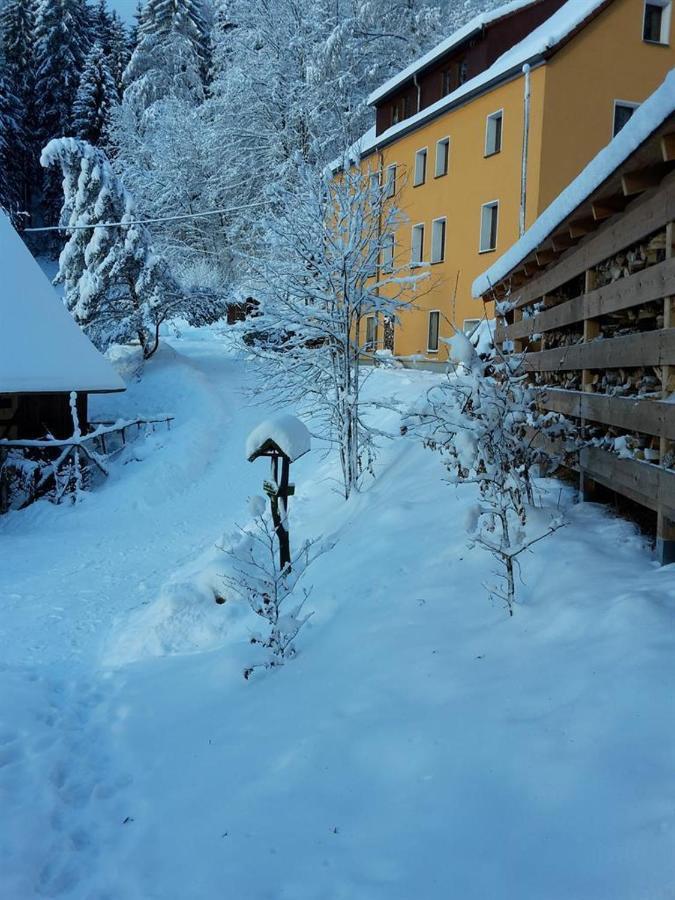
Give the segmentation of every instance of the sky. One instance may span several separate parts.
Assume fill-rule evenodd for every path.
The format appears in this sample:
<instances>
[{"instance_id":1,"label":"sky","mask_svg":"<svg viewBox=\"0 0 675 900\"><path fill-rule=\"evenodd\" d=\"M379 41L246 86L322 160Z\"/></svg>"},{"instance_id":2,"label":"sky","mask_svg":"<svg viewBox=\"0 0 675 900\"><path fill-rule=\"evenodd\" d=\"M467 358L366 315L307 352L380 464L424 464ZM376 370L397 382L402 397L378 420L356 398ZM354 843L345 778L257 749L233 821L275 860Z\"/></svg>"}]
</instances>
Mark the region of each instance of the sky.
<instances>
[{"instance_id":1,"label":"sky","mask_svg":"<svg viewBox=\"0 0 675 900\"><path fill-rule=\"evenodd\" d=\"M133 18L133 14L136 7L136 0L109 0L109 6L118 12L126 22L131 22Z\"/></svg>"}]
</instances>

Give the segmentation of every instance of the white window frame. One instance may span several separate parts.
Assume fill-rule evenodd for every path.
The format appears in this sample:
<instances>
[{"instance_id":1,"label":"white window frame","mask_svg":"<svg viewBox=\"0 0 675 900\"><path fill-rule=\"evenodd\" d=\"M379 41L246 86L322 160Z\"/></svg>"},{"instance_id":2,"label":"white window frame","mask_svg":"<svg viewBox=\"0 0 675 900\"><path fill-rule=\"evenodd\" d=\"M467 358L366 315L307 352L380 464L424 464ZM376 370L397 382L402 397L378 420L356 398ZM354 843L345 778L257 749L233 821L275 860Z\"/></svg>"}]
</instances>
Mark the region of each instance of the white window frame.
<instances>
[{"instance_id":1,"label":"white window frame","mask_svg":"<svg viewBox=\"0 0 675 900\"><path fill-rule=\"evenodd\" d=\"M375 314L366 316L366 329L364 349L367 350L373 350L377 349L377 330L378 326L377 317ZM369 331L372 324L373 330L373 338L369 340Z\"/></svg>"},{"instance_id":2,"label":"white window frame","mask_svg":"<svg viewBox=\"0 0 675 900\"><path fill-rule=\"evenodd\" d=\"M424 223L416 223L411 230L411 268L417 267L424 264L424 245L425 227ZM419 259L416 259L414 255L415 251L415 234L421 231L420 250Z\"/></svg>"},{"instance_id":3,"label":"white window frame","mask_svg":"<svg viewBox=\"0 0 675 900\"><path fill-rule=\"evenodd\" d=\"M369 194L372 200L377 200L379 197L381 185L381 170L378 169L369 173Z\"/></svg>"},{"instance_id":4,"label":"white window frame","mask_svg":"<svg viewBox=\"0 0 675 900\"><path fill-rule=\"evenodd\" d=\"M447 233L447 218L444 216L432 220L431 237L431 251L430 262L433 264L441 263L445 261L445 248ZM437 256L436 251L436 226L441 223L443 224L442 233L442 240L440 248L440 256Z\"/></svg>"},{"instance_id":5,"label":"white window frame","mask_svg":"<svg viewBox=\"0 0 675 900\"><path fill-rule=\"evenodd\" d=\"M497 249L498 241L499 215L500 207L500 201L496 198L495 200L489 201L481 205L480 227L479 238L479 253L484 253L493 252ZM484 211L488 208L496 208L495 241L494 246L487 247L483 247L483 225Z\"/></svg>"},{"instance_id":6,"label":"white window frame","mask_svg":"<svg viewBox=\"0 0 675 900\"><path fill-rule=\"evenodd\" d=\"M499 154L501 151L503 146L504 128L504 109L502 108L490 113L486 118L485 139L484 156L487 158ZM499 144L498 149L490 150L488 145L490 134L490 124L498 119L502 120L501 121L499 136Z\"/></svg>"},{"instance_id":7,"label":"white window frame","mask_svg":"<svg viewBox=\"0 0 675 900\"><path fill-rule=\"evenodd\" d=\"M663 46L668 46L670 42L671 14L672 8L672 4L671 0L644 0L643 7L642 34L642 38L645 43ZM662 8L661 32L659 40L655 40L649 39L644 36L647 12L647 6L654 6Z\"/></svg>"},{"instance_id":8,"label":"white window frame","mask_svg":"<svg viewBox=\"0 0 675 900\"><path fill-rule=\"evenodd\" d=\"M433 309L428 311L427 332L427 353L438 353L440 348L440 331L441 311L438 309ZM431 334L431 323L433 315L437 316L437 346L433 349L430 345L429 347Z\"/></svg>"},{"instance_id":9,"label":"white window frame","mask_svg":"<svg viewBox=\"0 0 675 900\"><path fill-rule=\"evenodd\" d=\"M414 172L413 187L422 186L426 181L428 158L428 147L424 147L416 150L414 161ZM421 178L418 178L418 160L423 158Z\"/></svg>"},{"instance_id":10,"label":"white window frame","mask_svg":"<svg viewBox=\"0 0 675 900\"><path fill-rule=\"evenodd\" d=\"M613 139L619 132L615 132L616 116L616 111L618 106L635 109L639 108L640 103L616 99L613 102L612 114L611 133Z\"/></svg>"},{"instance_id":11,"label":"white window frame","mask_svg":"<svg viewBox=\"0 0 675 900\"><path fill-rule=\"evenodd\" d=\"M448 135L447 137L440 139L436 142L436 155L435 162L434 177L437 178L447 175L449 171L450 153L450 139ZM443 171L439 171L439 149L444 146L444 161L445 163Z\"/></svg>"},{"instance_id":12,"label":"white window frame","mask_svg":"<svg viewBox=\"0 0 675 900\"><path fill-rule=\"evenodd\" d=\"M462 329L464 333L467 337L471 336L482 320L480 319L469 318L471 319L464 319ZM472 322L472 326L470 330L467 329L467 325Z\"/></svg>"},{"instance_id":13,"label":"white window frame","mask_svg":"<svg viewBox=\"0 0 675 900\"><path fill-rule=\"evenodd\" d=\"M385 170L386 174L383 195L383 199L388 199L394 196L396 192L397 164L388 164Z\"/></svg>"},{"instance_id":14,"label":"white window frame","mask_svg":"<svg viewBox=\"0 0 675 900\"><path fill-rule=\"evenodd\" d=\"M388 233L382 236L382 245L381 256L382 262L381 266L383 273L393 273L395 249L395 235L392 233Z\"/></svg>"}]
</instances>

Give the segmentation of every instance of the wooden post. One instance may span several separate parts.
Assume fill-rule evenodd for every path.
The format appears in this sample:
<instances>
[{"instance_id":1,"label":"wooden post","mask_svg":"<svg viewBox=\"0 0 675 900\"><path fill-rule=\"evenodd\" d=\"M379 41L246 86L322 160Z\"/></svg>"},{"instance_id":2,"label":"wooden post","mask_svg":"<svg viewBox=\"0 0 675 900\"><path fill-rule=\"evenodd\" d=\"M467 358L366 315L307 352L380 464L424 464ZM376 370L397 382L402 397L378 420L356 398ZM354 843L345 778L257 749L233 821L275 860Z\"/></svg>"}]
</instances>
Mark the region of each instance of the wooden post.
<instances>
[{"instance_id":1,"label":"wooden post","mask_svg":"<svg viewBox=\"0 0 675 900\"><path fill-rule=\"evenodd\" d=\"M657 513L656 553L658 561L663 565L675 562L675 522L663 506L659 506ZM675 297L667 295L664 299L664 329L672 328L675 321ZM663 364L661 374L663 399L667 399L671 392L672 366ZM675 223L669 223L666 228L666 258L670 259L674 256ZM672 443L664 435L660 439L660 465L664 465L664 460L672 448Z\"/></svg>"},{"instance_id":2,"label":"wooden post","mask_svg":"<svg viewBox=\"0 0 675 900\"><path fill-rule=\"evenodd\" d=\"M593 502L597 497L597 485L585 472L580 466L579 481L579 487L582 498L585 502ZM584 319L583 338L584 343L591 341L599 335L600 329L598 321L594 319ZM591 269L585 272L584 294L588 294L597 286L597 276L595 270ZM593 370L585 369L582 372L581 386L583 391L593 392ZM586 420L582 418L579 424L583 431L586 424Z\"/></svg>"},{"instance_id":3,"label":"wooden post","mask_svg":"<svg viewBox=\"0 0 675 900\"><path fill-rule=\"evenodd\" d=\"M289 565L291 560L290 551L290 538L287 526L288 519L287 515L288 507L290 463L287 457L281 457L281 476L279 480L279 455L275 454L271 456L271 465L272 485L274 489L269 492L272 518L279 543L279 551L280 567L282 571Z\"/></svg>"}]
</instances>

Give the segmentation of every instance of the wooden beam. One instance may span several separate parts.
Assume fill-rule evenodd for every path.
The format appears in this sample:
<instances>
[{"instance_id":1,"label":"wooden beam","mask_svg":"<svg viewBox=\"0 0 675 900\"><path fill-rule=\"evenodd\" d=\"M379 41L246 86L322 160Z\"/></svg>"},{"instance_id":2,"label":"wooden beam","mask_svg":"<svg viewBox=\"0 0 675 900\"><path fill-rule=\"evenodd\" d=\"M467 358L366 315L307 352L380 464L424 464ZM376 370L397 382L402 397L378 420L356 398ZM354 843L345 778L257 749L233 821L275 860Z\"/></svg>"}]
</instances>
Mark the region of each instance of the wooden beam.
<instances>
[{"instance_id":1,"label":"wooden beam","mask_svg":"<svg viewBox=\"0 0 675 900\"><path fill-rule=\"evenodd\" d=\"M623 429L666 438L675 438L675 404L662 401L623 397L554 388L537 388L538 401L543 408L576 418L590 420Z\"/></svg>"},{"instance_id":2,"label":"wooden beam","mask_svg":"<svg viewBox=\"0 0 675 900\"><path fill-rule=\"evenodd\" d=\"M571 240L576 240L596 230L597 224L595 220L586 218L588 219L581 219L571 222L569 228L569 232Z\"/></svg>"},{"instance_id":3,"label":"wooden beam","mask_svg":"<svg viewBox=\"0 0 675 900\"><path fill-rule=\"evenodd\" d=\"M623 192L625 196L629 197L643 192L659 184L662 176L662 173L654 169L646 169L623 175L621 179Z\"/></svg>"},{"instance_id":4,"label":"wooden beam","mask_svg":"<svg viewBox=\"0 0 675 900\"><path fill-rule=\"evenodd\" d=\"M640 333L609 339L599 340L526 354L523 361L527 371L566 371L646 366L657 366L675 363L675 327L656 331Z\"/></svg>"},{"instance_id":5,"label":"wooden beam","mask_svg":"<svg viewBox=\"0 0 675 900\"><path fill-rule=\"evenodd\" d=\"M625 207L625 199L613 197L591 203L593 217L595 221L603 221L622 211Z\"/></svg>"},{"instance_id":6,"label":"wooden beam","mask_svg":"<svg viewBox=\"0 0 675 900\"><path fill-rule=\"evenodd\" d=\"M589 318L596 318L654 301L675 294L675 258L669 258L662 262L566 302L556 304L533 317L523 319L505 330L505 337L511 339L528 337L532 334L544 332L568 326ZM672 327L666 321L663 327Z\"/></svg>"},{"instance_id":7,"label":"wooden beam","mask_svg":"<svg viewBox=\"0 0 675 900\"><path fill-rule=\"evenodd\" d=\"M675 161L675 133L673 133L662 136L661 141L662 158L664 162L671 162Z\"/></svg>"},{"instance_id":8,"label":"wooden beam","mask_svg":"<svg viewBox=\"0 0 675 900\"><path fill-rule=\"evenodd\" d=\"M536 257L537 263L541 268L546 266L557 258L559 254L551 248L552 249L543 249L536 252Z\"/></svg>"},{"instance_id":9,"label":"wooden beam","mask_svg":"<svg viewBox=\"0 0 675 900\"><path fill-rule=\"evenodd\" d=\"M516 305L524 306L536 301L545 294L554 293L559 286L657 230L675 219L675 172L666 177L659 187L639 197L629 205L622 215L599 230L580 245L564 254L556 265L543 272L525 286Z\"/></svg>"},{"instance_id":10,"label":"wooden beam","mask_svg":"<svg viewBox=\"0 0 675 900\"><path fill-rule=\"evenodd\" d=\"M552 246L554 251L561 252L573 245L573 240L568 230L565 232L559 232L552 237Z\"/></svg>"},{"instance_id":11,"label":"wooden beam","mask_svg":"<svg viewBox=\"0 0 675 900\"><path fill-rule=\"evenodd\" d=\"M580 451L579 460L580 469L592 479L614 491L652 510L657 510L660 506L671 511L675 509L675 471L648 463L630 459L623 459L607 451L591 447L585 447Z\"/></svg>"}]
</instances>

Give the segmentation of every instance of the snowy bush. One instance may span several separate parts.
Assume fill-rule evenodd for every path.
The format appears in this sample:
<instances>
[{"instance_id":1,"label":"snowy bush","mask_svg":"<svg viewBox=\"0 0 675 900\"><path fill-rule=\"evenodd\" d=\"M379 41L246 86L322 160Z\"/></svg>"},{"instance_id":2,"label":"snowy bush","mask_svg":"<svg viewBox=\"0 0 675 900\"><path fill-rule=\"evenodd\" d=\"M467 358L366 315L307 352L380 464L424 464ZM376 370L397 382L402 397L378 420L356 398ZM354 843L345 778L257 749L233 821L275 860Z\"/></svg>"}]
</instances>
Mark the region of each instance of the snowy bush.
<instances>
[{"instance_id":1,"label":"snowy bush","mask_svg":"<svg viewBox=\"0 0 675 900\"><path fill-rule=\"evenodd\" d=\"M253 612L263 620L265 630L252 634L250 641L264 652L262 658L246 667L243 674L247 680L256 668L272 669L280 667L296 655L295 639L313 613L304 610L312 589L298 585L315 559L331 548L330 544L307 540L292 557L290 564L281 569L278 558L278 540L274 526L265 513L265 500L260 496L251 500L252 523L246 528L239 528L222 547L228 558L229 568L223 579L230 595L247 603Z\"/></svg>"},{"instance_id":2,"label":"snowy bush","mask_svg":"<svg viewBox=\"0 0 675 900\"><path fill-rule=\"evenodd\" d=\"M410 412L404 423L404 430L410 429L421 435L426 446L441 452L452 484L470 483L478 485L479 500L471 509L466 523L471 545L477 544L490 552L498 562L501 584L490 587L491 595L503 600L512 616L516 593L515 578L518 556L538 541L556 531L564 522L557 516L552 516L545 531L534 536L527 534L528 510L535 501L533 480L534 468L551 460L536 436L560 437L565 429L564 418L553 414L541 415L537 410L533 392L519 371L520 357L481 359L467 335L458 331L449 342L452 368L445 380L428 392L422 404Z\"/></svg>"}]
</instances>

